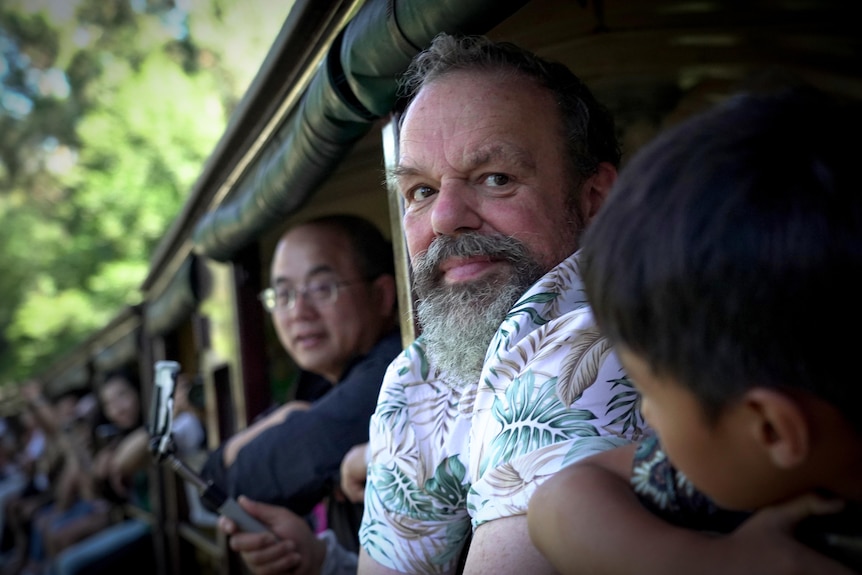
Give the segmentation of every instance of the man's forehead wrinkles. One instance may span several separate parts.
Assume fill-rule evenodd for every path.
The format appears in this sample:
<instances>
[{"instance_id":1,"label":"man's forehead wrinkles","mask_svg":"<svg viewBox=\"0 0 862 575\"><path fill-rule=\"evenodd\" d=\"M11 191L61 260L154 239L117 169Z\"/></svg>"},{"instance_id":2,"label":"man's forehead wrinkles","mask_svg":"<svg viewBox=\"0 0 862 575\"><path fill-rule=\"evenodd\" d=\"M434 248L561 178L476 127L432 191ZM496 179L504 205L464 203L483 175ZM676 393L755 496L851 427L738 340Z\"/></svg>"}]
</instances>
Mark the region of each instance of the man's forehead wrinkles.
<instances>
[{"instance_id":1,"label":"man's forehead wrinkles","mask_svg":"<svg viewBox=\"0 0 862 575\"><path fill-rule=\"evenodd\" d=\"M525 166L535 166L535 158L528 150L514 144L496 141L480 147L464 149L459 162L463 167L472 168L488 164L496 161ZM389 171L389 176L396 179L408 177L425 175L428 170L423 166L414 163L411 158L402 156L399 165Z\"/></svg>"},{"instance_id":2,"label":"man's forehead wrinkles","mask_svg":"<svg viewBox=\"0 0 862 575\"><path fill-rule=\"evenodd\" d=\"M327 264L321 264L316 266L311 269L306 273L306 277L309 277L326 273L330 273L335 271L331 265Z\"/></svg>"},{"instance_id":3,"label":"man's forehead wrinkles","mask_svg":"<svg viewBox=\"0 0 862 575\"><path fill-rule=\"evenodd\" d=\"M405 186L418 179L425 179L425 172L419 168L409 165L401 164L388 171L387 177L387 181L391 183L399 191Z\"/></svg>"},{"instance_id":4,"label":"man's forehead wrinkles","mask_svg":"<svg viewBox=\"0 0 862 575\"><path fill-rule=\"evenodd\" d=\"M465 160L468 165L475 166L479 166L491 163L497 161L501 161L510 164L529 166L535 166L535 161L532 154L527 150L520 146L505 142L495 141L465 153Z\"/></svg>"},{"instance_id":5,"label":"man's forehead wrinkles","mask_svg":"<svg viewBox=\"0 0 862 575\"><path fill-rule=\"evenodd\" d=\"M323 274L334 273L335 269L329 264L321 264L312 268L305 273L304 279L309 279ZM276 286L288 283L292 283L292 279L288 277L283 273L279 273L274 277L273 282Z\"/></svg>"},{"instance_id":6,"label":"man's forehead wrinkles","mask_svg":"<svg viewBox=\"0 0 862 575\"><path fill-rule=\"evenodd\" d=\"M403 164L403 163L390 170L389 176L393 178L401 178L414 175L418 175L421 171L419 169L408 164Z\"/></svg>"}]
</instances>

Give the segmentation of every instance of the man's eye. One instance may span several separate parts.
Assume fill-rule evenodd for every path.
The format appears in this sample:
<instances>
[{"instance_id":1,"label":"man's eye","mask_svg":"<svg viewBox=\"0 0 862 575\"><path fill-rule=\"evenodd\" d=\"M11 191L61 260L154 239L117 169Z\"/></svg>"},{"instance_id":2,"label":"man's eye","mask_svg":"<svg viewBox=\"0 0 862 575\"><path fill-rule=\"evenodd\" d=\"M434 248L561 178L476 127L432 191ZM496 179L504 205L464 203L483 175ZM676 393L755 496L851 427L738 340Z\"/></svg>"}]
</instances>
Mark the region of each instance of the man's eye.
<instances>
[{"instance_id":1,"label":"man's eye","mask_svg":"<svg viewBox=\"0 0 862 575\"><path fill-rule=\"evenodd\" d=\"M312 297L318 297L323 294L327 294L333 289L334 285L330 281L325 283L316 283L308 285L305 291Z\"/></svg>"},{"instance_id":2,"label":"man's eye","mask_svg":"<svg viewBox=\"0 0 862 575\"><path fill-rule=\"evenodd\" d=\"M275 291L275 296L278 302L281 303L286 302L290 300L292 296L293 290L289 288L282 288Z\"/></svg>"},{"instance_id":3,"label":"man's eye","mask_svg":"<svg viewBox=\"0 0 862 575\"><path fill-rule=\"evenodd\" d=\"M418 186L408 191L407 198L408 202L420 202L428 198L433 195L437 191L432 188L427 186Z\"/></svg>"},{"instance_id":4,"label":"man's eye","mask_svg":"<svg viewBox=\"0 0 862 575\"><path fill-rule=\"evenodd\" d=\"M507 185L510 181L510 177L505 174L501 174L491 174L486 177L484 181L488 186L495 187L501 187Z\"/></svg>"}]
</instances>

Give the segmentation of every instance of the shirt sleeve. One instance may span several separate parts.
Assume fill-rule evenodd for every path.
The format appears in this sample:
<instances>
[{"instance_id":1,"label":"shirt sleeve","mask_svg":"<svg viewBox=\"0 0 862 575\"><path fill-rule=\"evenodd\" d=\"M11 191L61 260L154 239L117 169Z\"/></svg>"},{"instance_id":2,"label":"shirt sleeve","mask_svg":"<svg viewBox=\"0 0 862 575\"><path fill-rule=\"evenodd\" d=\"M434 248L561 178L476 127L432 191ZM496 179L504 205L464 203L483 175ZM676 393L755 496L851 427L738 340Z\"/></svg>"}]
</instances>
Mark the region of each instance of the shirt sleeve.
<instances>
[{"instance_id":1,"label":"shirt sleeve","mask_svg":"<svg viewBox=\"0 0 862 575\"><path fill-rule=\"evenodd\" d=\"M467 502L472 511L473 527L501 518L526 514L531 496L539 485L564 467L592 454L626 444L641 437L648 429L640 414L637 392L626 376L609 343L600 333L587 309L580 309L545 324L507 349L498 351L491 366L494 377L487 377L477 396L471 439L470 472L475 479Z\"/></svg>"},{"instance_id":2,"label":"shirt sleeve","mask_svg":"<svg viewBox=\"0 0 862 575\"><path fill-rule=\"evenodd\" d=\"M265 430L240 450L234 462L220 478L225 482L220 486L231 496L245 495L252 499L287 507L301 515L308 513L326 494L337 478L342 458L352 446L368 441L369 419L374 410L385 370L391 360L400 350L400 337L391 336L351 368L345 378L307 410L293 412L282 423ZM207 468L213 478L218 477L222 459L217 451L207 461Z\"/></svg>"}]
</instances>

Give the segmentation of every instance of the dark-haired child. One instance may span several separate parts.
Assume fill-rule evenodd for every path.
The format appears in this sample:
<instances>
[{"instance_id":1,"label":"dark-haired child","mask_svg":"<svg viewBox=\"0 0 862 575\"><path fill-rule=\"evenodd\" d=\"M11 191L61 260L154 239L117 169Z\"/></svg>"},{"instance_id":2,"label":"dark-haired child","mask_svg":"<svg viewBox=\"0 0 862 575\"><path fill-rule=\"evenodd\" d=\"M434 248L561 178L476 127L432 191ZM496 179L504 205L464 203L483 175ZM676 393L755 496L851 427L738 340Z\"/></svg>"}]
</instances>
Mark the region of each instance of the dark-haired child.
<instances>
[{"instance_id":1,"label":"dark-haired child","mask_svg":"<svg viewBox=\"0 0 862 575\"><path fill-rule=\"evenodd\" d=\"M862 521L854 511L862 500L862 391L855 364L860 348L856 330L862 323L862 190L859 104L836 101L809 88L799 87L765 95L741 95L664 133L632 159L586 234L581 261L586 290L601 330L609 337L642 397L642 411L660 440L607 452L568 467L543 485L530 502L530 535L537 546L562 573L844 573L861 568ZM811 516L825 523L814 527Z\"/></svg>"}]
</instances>

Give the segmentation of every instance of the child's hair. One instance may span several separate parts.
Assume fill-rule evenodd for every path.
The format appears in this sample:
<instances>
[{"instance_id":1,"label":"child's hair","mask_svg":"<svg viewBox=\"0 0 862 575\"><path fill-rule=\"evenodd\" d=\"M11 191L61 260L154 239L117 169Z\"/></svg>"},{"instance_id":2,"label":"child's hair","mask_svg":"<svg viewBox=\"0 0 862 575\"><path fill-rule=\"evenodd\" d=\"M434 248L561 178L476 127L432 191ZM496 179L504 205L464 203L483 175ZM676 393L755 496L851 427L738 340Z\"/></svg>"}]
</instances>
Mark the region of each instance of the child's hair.
<instances>
[{"instance_id":1,"label":"child's hair","mask_svg":"<svg viewBox=\"0 0 862 575\"><path fill-rule=\"evenodd\" d=\"M674 378L698 396L710 418L716 418L723 406L753 386L805 390L837 406L861 432L862 419L855 414L862 399L853 364L859 339L852 331L862 324L862 159L858 142L862 134L858 102L844 102L805 86L762 95L739 95L661 135L633 158L585 235L582 264L586 290L600 326L614 344L621 344L648 361L655 373Z\"/></svg>"}]
</instances>

